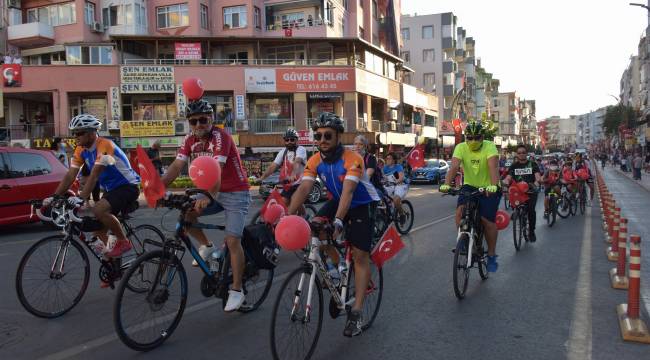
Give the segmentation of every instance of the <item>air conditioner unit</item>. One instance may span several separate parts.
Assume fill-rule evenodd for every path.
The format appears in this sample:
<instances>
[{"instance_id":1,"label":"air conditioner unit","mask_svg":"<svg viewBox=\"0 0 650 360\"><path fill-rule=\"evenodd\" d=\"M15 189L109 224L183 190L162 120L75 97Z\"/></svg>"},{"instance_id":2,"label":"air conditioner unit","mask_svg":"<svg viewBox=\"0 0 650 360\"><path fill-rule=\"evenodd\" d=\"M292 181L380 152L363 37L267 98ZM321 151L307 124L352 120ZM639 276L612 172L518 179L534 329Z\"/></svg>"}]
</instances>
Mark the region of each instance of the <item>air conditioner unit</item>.
<instances>
[{"instance_id":1,"label":"air conditioner unit","mask_svg":"<svg viewBox=\"0 0 650 360\"><path fill-rule=\"evenodd\" d=\"M104 28L102 24L98 22L93 22L91 26L91 30L94 32L101 33L104 31Z\"/></svg>"},{"instance_id":2,"label":"air conditioner unit","mask_svg":"<svg viewBox=\"0 0 650 360\"><path fill-rule=\"evenodd\" d=\"M189 125L187 121L177 121L175 124L175 134L178 135L185 135L189 133Z\"/></svg>"},{"instance_id":3,"label":"air conditioner unit","mask_svg":"<svg viewBox=\"0 0 650 360\"><path fill-rule=\"evenodd\" d=\"M391 121L390 123L390 127L391 131L396 131L397 129L397 123L395 121Z\"/></svg>"},{"instance_id":4,"label":"air conditioner unit","mask_svg":"<svg viewBox=\"0 0 650 360\"><path fill-rule=\"evenodd\" d=\"M249 129L249 127L248 120L241 120L235 122L236 130L239 131L248 131Z\"/></svg>"},{"instance_id":5,"label":"air conditioner unit","mask_svg":"<svg viewBox=\"0 0 650 360\"><path fill-rule=\"evenodd\" d=\"M390 112L390 119L395 120L399 119L398 118L398 111L394 109L391 109Z\"/></svg>"},{"instance_id":6,"label":"air conditioner unit","mask_svg":"<svg viewBox=\"0 0 650 360\"><path fill-rule=\"evenodd\" d=\"M8 7L13 8L21 9L21 0L8 0Z\"/></svg>"}]
</instances>

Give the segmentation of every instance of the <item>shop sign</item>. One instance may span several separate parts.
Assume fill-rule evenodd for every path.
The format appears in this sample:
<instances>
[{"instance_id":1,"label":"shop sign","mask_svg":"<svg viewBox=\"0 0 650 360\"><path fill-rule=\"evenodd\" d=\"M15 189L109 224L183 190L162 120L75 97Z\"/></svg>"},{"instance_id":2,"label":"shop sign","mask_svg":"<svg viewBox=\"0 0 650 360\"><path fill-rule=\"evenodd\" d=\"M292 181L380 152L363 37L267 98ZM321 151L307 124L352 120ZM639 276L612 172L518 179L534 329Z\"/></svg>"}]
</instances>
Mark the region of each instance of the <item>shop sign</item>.
<instances>
[{"instance_id":1,"label":"shop sign","mask_svg":"<svg viewBox=\"0 0 650 360\"><path fill-rule=\"evenodd\" d=\"M162 148L177 148L181 146L184 138L183 136L173 137L162 137L122 138L121 141L121 148L136 148L139 144L144 148L148 148L152 146L154 142L159 141Z\"/></svg>"},{"instance_id":2,"label":"shop sign","mask_svg":"<svg viewBox=\"0 0 650 360\"><path fill-rule=\"evenodd\" d=\"M341 98L341 93L309 93L308 96L309 99L334 99Z\"/></svg>"},{"instance_id":3,"label":"shop sign","mask_svg":"<svg viewBox=\"0 0 650 360\"><path fill-rule=\"evenodd\" d=\"M320 69L308 68L302 69L276 69L276 75L277 91L290 93L297 92L323 92L334 91L338 92L355 91L355 70L350 68L326 68Z\"/></svg>"},{"instance_id":4,"label":"shop sign","mask_svg":"<svg viewBox=\"0 0 650 360\"><path fill-rule=\"evenodd\" d=\"M276 92L276 69L245 69L245 80L246 92L255 93Z\"/></svg>"},{"instance_id":5,"label":"shop sign","mask_svg":"<svg viewBox=\"0 0 650 360\"><path fill-rule=\"evenodd\" d=\"M245 118L245 99L244 95L236 95L235 98L236 118L236 120L244 120Z\"/></svg>"},{"instance_id":6,"label":"shop sign","mask_svg":"<svg viewBox=\"0 0 650 360\"><path fill-rule=\"evenodd\" d=\"M418 106L418 96L416 87L406 84L402 84L403 86L403 100L405 104L408 104L414 106Z\"/></svg>"},{"instance_id":7,"label":"shop sign","mask_svg":"<svg viewBox=\"0 0 650 360\"><path fill-rule=\"evenodd\" d=\"M173 120L164 120L160 121L122 121L120 124L120 137L134 137L157 136L171 136L175 135L175 128Z\"/></svg>"},{"instance_id":8,"label":"shop sign","mask_svg":"<svg viewBox=\"0 0 650 360\"><path fill-rule=\"evenodd\" d=\"M298 145L312 145L313 143L313 132L310 130L298 130Z\"/></svg>"},{"instance_id":9,"label":"shop sign","mask_svg":"<svg viewBox=\"0 0 650 360\"><path fill-rule=\"evenodd\" d=\"M31 140L32 144L31 145L32 148L42 148L49 149L51 145L53 142L54 138L35 138ZM69 138L62 138L62 142L66 143L72 150L76 147L76 139L71 137Z\"/></svg>"},{"instance_id":10,"label":"shop sign","mask_svg":"<svg viewBox=\"0 0 650 360\"><path fill-rule=\"evenodd\" d=\"M121 89L121 93L174 93L174 68L171 66L121 66L120 71Z\"/></svg>"},{"instance_id":11,"label":"shop sign","mask_svg":"<svg viewBox=\"0 0 650 360\"><path fill-rule=\"evenodd\" d=\"M175 59L184 60L200 60L202 56L201 51L201 42L191 43L187 43L175 42Z\"/></svg>"},{"instance_id":12,"label":"shop sign","mask_svg":"<svg viewBox=\"0 0 650 360\"><path fill-rule=\"evenodd\" d=\"M3 64L1 68L2 72L3 81L4 87L20 87L22 82L22 64Z\"/></svg>"},{"instance_id":13,"label":"shop sign","mask_svg":"<svg viewBox=\"0 0 650 360\"><path fill-rule=\"evenodd\" d=\"M440 134L454 134L454 129L453 124L449 121L444 121L444 120L439 123L441 123L440 130Z\"/></svg>"},{"instance_id":14,"label":"shop sign","mask_svg":"<svg viewBox=\"0 0 650 360\"><path fill-rule=\"evenodd\" d=\"M187 99L184 93L183 94L182 84L177 84L176 89L176 98L177 114L177 118L185 118L185 109L187 105Z\"/></svg>"},{"instance_id":15,"label":"shop sign","mask_svg":"<svg viewBox=\"0 0 650 360\"><path fill-rule=\"evenodd\" d=\"M108 123L108 129L111 130L119 129L119 122L121 119L121 99L119 89L118 87L110 87L109 91L110 111L110 117Z\"/></svg>"},{"instance_id":16,"label":"shop sign","mask_svg":"<svg viewBox=\"0 0 650 360\"><path fill-rule=\"evenodd\" d=\"M453 136L444 136L442 137L443 143L443 147L446 148L453 148L455 145L455 137Z\"/></svg>"}]
</instances>

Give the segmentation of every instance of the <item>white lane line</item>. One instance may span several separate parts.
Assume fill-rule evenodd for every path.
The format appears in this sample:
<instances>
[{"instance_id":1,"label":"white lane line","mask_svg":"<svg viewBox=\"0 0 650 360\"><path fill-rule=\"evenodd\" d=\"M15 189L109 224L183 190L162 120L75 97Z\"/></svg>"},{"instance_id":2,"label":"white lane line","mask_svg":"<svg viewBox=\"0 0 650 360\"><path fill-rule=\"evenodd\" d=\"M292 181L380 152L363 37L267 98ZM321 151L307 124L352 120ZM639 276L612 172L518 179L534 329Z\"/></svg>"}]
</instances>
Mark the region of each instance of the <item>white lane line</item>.
<instances>
[{"instance_id":1,"label":"white lane line","mask_svg":"<svg viewBox=\"0 0 650 360\"><path fill-rule=\"evenodd\" d=\"M433 221L416 227L412 229L411 229L410 233L413 233L423 229L442 222L452 218L456 215L454 213L443 218L438 219Z\"/></svg>"},{"instance_id":2,"label":"white lane line","mask_svg":"<svg viewBox=\"0 0 650 360\"><path fill-rule=\"evenodd\" d=\"M570 328L570 336L567 343L568 349L567 360L588 360L592 358L592 319L591 296L591 262L592 250L591 227L591 208L587 208L584 227L580 258L579 273L576 288L576 295L574 304L573 315Z\"/></svg>"}]
</instances>

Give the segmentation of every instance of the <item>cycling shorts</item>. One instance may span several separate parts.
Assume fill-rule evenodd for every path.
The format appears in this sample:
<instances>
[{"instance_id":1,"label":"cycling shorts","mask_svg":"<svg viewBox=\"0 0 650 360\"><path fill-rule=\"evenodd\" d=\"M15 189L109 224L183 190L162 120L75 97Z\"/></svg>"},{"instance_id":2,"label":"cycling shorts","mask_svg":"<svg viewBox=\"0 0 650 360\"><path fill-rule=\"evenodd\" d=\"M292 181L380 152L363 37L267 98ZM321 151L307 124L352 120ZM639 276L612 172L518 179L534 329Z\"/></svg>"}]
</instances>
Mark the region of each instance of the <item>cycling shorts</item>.
<instances>
[{"instance_id":1,"label":"cycling shorts","mask_svg":"<svg viewBox=\"0 0 650 360\"><path fill-rule=\"evenodd\" d=\"M479 212L482 217L491 222L494 223L496 218L496 214L499 206L502 193L501 191L497 191L497 192L488 196L484 195L479 197ZM468 201L461 193L458 198L457 207L463 205ZM461 190L472 191L476 191L477 188L467 185L463 185Z\"/></svg>"},{"instance_id":2,"label":"cycling shorts","mask_svg":"<svg viewBox=\"0 0 650 360\"><path fill-rule=\"evenodd\" d=\"M124 209L130 208L131 204L138 200L140 192L138 186L130 184L125 184L127 185L123 185L104 193L101 199L105 199L110 205L112 214L117 215Z\"/></svg>"},{"instance_id":3,"label":"cycling shorts","mask_svg":"<svg viewBox=\"0 0 650 360\"><path fill-rule=\"evenodd\" d=\"M397 184L395 185L388 185L384 187L386 192L389 196L397 196L401 199L405 198L408 191L408 185L406 184Z\"/></svg>"},{"instance_id":4,"label":"cycling shorts","mask_svg":"<svg viewBox=\"0 0 650 360\"><path fill-rule=\"evenodd\" d=\"M544 192L545 196L549 196L548 195L552 189L553 188L557 186L561 186L561 184L560 182L556 182L554 183L546 183L545 185Z\"/></svg>"},{"instance_id":5,"label":"cycling shorts","mask_svg":"<svg viewBox=\"0 0 650 360\"><path fill-rule=\"evenodd\" d=\"M281 195L284 198L288 201L290 201L291 198L299 186L299 184L294 184L296 185L291 185L291 187L290 188L286 190L282 190Z\"/></svg>"},{"instance_id":6,"label":"cycling shorts","mask_svg":"<svg viewBox=\"0 0 650 360\"><path fill-rule=\"evenodd\" d=\"M366 252L370 252L372 241L372 227L370 213L370 204L364 204L348 210L347 216L344 220L345 228L345 238L356 248ZM333 199L326 202L317 213L317 216L323 216L333 221L335 217L339 204L338 200Z\"/></svg>"}]
</instances>

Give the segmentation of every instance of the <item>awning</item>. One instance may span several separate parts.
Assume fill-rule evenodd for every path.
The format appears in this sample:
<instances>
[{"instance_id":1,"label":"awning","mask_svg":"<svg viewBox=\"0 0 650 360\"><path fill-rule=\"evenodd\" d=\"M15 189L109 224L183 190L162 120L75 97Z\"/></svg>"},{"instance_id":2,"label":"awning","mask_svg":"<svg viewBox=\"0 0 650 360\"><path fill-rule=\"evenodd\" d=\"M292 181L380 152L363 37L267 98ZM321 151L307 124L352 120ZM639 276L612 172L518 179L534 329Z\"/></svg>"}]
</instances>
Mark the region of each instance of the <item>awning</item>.
<instances>
[{"instance_id":1,"label":"awning","mask_svg":"<svg viewBox=\"0 0 650 360\"><path fill-rule=\"evenodd\" d=\"M65 51L65 47L66 46L58 44L60 45L56 45L31 49L22 50L21 52L21 56L23 57L51 53L57 52L61 52Z\"/></svg>"}]
</instances>

